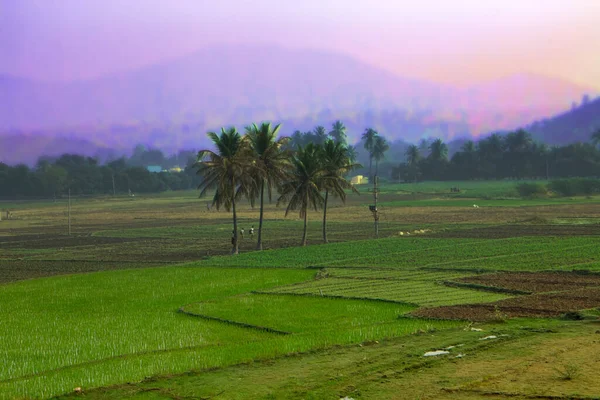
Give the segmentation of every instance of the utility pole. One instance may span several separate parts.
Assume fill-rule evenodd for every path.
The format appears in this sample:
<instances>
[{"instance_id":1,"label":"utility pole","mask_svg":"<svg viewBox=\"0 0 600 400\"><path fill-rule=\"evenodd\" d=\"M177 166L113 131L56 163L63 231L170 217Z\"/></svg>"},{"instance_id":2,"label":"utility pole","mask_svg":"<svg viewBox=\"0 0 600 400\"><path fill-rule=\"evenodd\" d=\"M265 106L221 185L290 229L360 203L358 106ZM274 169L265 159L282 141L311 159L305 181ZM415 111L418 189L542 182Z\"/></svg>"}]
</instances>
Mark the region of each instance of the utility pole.
<instances>
[{"instance_id":1,"label":"utility pole","mask_svg":"<svg viewBox=\"0 0 600 400\"><path fill-rule=\"evenodd\" d=\"M70 189L69 187L68 194L68 234L71 235L71 200Z\"/></svg>"},{"instance_id":2,"label":"utility pole","mask_svg":"<svg viewBox=\"0 0 600 400\"><path fill-rule=\"evenodd\" d=\"M379 227L378 225L379 217L377 205L378 201L378 177L376 174L374 177L374 186L373 190L374 200L374 205L369 206L371 212L372 212L374 219L375 234L376 238L379 238Z\"/></svg>"},{"instance_id":3,"label":"utility pole","mask_svg":"<svg viewBox=\"0 0 600 400\"><path fill-rule=\"evenodd\" d=\"M112 175L112 182L113 192L113 196L116 196L115 184L114 173Z\"/></svg>"}]
</instances>

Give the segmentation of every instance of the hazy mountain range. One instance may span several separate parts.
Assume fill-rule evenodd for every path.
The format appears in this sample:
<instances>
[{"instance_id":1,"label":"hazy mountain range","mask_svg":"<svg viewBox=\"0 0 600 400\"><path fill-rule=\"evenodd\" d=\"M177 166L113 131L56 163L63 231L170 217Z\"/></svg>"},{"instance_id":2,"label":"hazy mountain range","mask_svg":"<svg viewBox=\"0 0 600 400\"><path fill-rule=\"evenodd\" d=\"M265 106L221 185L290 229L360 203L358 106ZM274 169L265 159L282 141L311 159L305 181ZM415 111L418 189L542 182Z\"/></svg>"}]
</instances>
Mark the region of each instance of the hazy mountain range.
<instances>
[{"instance_id":1,"label":"hazy mountain range","mask_svg":"<svg viewBox=\"0 0 600 400\"><path fill-rule=\"evenodd\" d=\"M28 133L30 138L42 135L52 138L79 138L99 147L129 149L140 142L171 150L205 145L205 131L232 124L240 127L253 121L270 120L284 123L284 132L289 135L296 129L307 130L318 124L329 126L336 119L342 119L349 129L350 140L356 140L365 127L373 126L388 138L414 141L427 136L438 136L447 140L463 136L474 136L492 131L516 128L563 111L587 94L595 97L597 89L576 85L562 80L530 74L511 76L465 88L460 88L424 81L403 78L343 55L311 50L292 50L279 47L233 45L208 48L183 58L137 70L92 80L63 83L50 83L0 75L0 135ZM12 151L2 145L0 161Z\"/></svg>"}]
</instances>

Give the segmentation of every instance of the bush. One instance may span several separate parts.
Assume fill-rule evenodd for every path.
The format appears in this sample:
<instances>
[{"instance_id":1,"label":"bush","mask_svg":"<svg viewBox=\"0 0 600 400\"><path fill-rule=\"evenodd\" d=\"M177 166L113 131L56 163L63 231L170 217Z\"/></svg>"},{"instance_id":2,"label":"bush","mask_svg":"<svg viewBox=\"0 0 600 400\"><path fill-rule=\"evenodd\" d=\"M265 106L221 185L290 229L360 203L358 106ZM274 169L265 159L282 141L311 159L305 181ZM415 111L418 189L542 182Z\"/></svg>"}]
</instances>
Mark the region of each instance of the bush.
<instances>
[{"instance_id":1,"label":"bush","mask_svg":"<svg viewBox=\"0 0 600 400\"><path fill-rule=\"evenodd\" d=\"M547 192L547 188L542 184L538 183L522 183L518 185L517 184L516 189L519 195L526 198L546 196Z\"/></svg>"},{"instance_id":2,"label":"bush","mask_svg":"<svg viewBox=\"0 0 600 400\"><path fill-rule=\"evenodd\" d=\"M600 179L584 178L570 178L568 179L554 180L547 186L550 190L562 196L589 195L600 193Z\"/></svg>"}]
</instances>

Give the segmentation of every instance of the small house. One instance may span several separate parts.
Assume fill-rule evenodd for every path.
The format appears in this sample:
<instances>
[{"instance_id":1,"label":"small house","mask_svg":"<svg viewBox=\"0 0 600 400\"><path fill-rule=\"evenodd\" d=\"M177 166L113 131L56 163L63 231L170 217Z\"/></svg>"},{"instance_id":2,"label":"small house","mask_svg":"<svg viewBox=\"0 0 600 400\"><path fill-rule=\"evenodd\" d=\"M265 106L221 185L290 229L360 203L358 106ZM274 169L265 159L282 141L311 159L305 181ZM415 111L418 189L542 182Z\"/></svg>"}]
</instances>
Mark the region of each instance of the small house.
<instances>
[{"instance_id":1,"label":"small house","mask_svg":"<svg viewBox=\"0 0 600 400\"><path fill-rule=\"evenodd\" d=\"M368 184L368 177L364 177L363 175L358 175L351 178L351 184L355 185Z\"/></svg>"},{"instance_id":2,"label":"small house","mask_svg":"<svg viewBox=\"0 0 600 400\"><path fill-rule=\"evenodd\" d=\"M149 172L158 173L162 172L162 167L158 165L150 165L146 167L146 168Z\"/></svg>"}]
</instances>

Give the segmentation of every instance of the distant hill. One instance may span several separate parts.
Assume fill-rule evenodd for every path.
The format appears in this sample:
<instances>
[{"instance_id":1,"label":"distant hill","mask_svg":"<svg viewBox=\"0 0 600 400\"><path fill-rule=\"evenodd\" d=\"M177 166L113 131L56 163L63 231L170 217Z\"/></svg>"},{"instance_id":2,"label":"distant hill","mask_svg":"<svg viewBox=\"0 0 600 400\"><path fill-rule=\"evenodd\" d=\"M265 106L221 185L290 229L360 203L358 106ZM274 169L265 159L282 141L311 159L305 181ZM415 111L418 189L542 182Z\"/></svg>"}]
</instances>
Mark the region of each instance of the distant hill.
<instances>
[{"instance_id":1,"label":"distant hill","mask_svg":"<svg viewBox=\"0 0 600 400\"><path fill-rule=\"evenodd\" d=\"M0 162L10 165L21 164L34 165L41 156L47 156L52 157L61 155L65 153L71 153L89 156L95 156L103 160L111 156L116 156L127 153L123 150L119 151L95 145L92 143L83 139L58 137L59 138L40 135L22 134L11 134L9 135L0 135Z\"/></svg>"},{"instance_id":2,"label":"distant hill","mask_svg":"<svg viewBox=\"0 0 600 400\"><path fill-rule=\"evenodd\" d=\"M600 129L600 96L594 100L551 118L538 121L529 126L528 129L535 138L549 144L556 145L562 145L574 142L588 142L592 133Z\"/></svg>"},{"instance_id":3,"label":"distant hill","mask_svg":"<svg viewBox=\"0 0 600 400\"><path fill-rule=\"evenodd\" d=\"M348 127L351 141L356 141L367 126L376 128L389 139L416 142L422 137L438 136L448 140L504 129L513 129L565 109L584 94L597 95L597 91L561 80L530 74L517 75L479 84L468 88L458 88L425 81L403 78L345 55L321 51L267 46L229 45L207 48L185 57L162 64L92 80L67 83L47 83L0 75L0 135L16 130L27 132L39 131L50 137L75 137L101 147L114 148L131 148L138 143L145 143L167 151L207 145L205 131L233 124L239 127L254 121L269 120L285 123L283 133L290 134L296 129L307 130L320 123L328 128L335 119L342 119ZM10 156L10 150L0 149L0 158Z\"/></svg>"}]
</instances>

